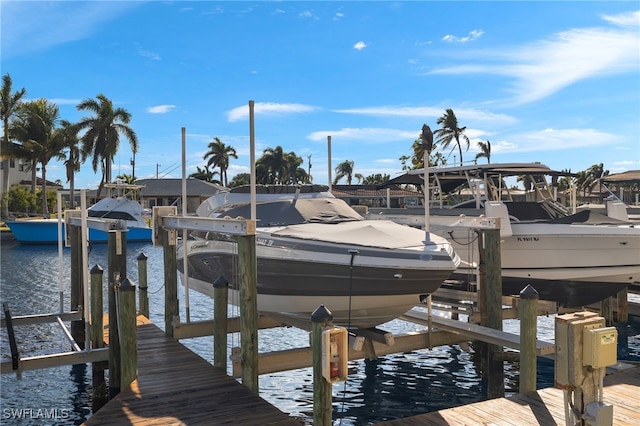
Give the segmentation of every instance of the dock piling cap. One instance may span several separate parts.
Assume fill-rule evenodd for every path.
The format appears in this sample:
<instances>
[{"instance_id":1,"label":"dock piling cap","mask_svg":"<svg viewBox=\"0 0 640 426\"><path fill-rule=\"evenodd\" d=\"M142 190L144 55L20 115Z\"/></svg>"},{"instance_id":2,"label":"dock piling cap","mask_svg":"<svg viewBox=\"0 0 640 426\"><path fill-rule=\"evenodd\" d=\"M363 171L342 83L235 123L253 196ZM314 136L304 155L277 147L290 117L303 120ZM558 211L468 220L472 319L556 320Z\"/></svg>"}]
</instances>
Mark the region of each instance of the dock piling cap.
<instances>
[{"instance_id":1,"label":"dock piling cap","mask_svg":"<svg viewBox=\"0 0 640 426\"><path fill-rule=\"evenodd\" d=\"M324 305L320 305L311 315L311 319L313 323L324 323L329 322L333 320L333 315Z\"/></svg>"},{"instance_id":2,"label":"dock piling cap","mask_svg":"<svg viewBox=\"0 0 640 426\"><path fill-rule=\"evenodd\" d=\"M135 287L136 287L134 282L127 278L121 282L119 286L119 291L135 291Z\"/></svg>"},{"instance_id":3,"label":"dock piling cap","mask_svg":"<svg viewBox=\"0 0 640 426\"><path fill-rule=\"evenodd\" d=\"M539 294L531 285L527 285L520 293L520 298L522 299L531 300L535 300L539 299Z\"/></svg>"}]
</instances>

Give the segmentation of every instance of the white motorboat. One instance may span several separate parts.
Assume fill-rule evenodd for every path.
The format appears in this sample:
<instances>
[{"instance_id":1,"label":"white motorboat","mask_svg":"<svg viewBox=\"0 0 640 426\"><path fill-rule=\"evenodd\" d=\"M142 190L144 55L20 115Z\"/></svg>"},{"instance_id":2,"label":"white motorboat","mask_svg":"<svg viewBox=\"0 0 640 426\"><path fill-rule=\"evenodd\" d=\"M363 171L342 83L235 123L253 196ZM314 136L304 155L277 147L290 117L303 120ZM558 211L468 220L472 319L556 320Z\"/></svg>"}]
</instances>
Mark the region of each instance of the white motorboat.
<instances>
[{"instance_id":1,"label":"white motorboat","mask_svg":"<svg viewBox=\"0 0 640 426\"><path fill-rule=\"evenodd\" d=\"M478 252L475 232L459 226L463 218L483 215L501 218L501 256L503 293L508 295L517 294L529 283L539 292L541 299L555 301L566 307L578 307L599 301L640 280L640 229L632 223L589 210L574 213L558 202L548 181L549 176L559 176L567 173L554 171L543 165L526 163L509 163L435 168L429 168L430 204L429 217L430 231L445 237L451 242L462 261L454 276L465 282L474 281L477 270ZM386 219L418 227L425 227L425 209L407 209L370 209L364 216L369 219ZM412 171L392 180L396 184L406 183L423 187L424 169ZM509 178L522 180L529 191L520 191L519 197L504 181Z\"/></svg>"},{"instance_id":2,"label":"white motorboat","mask_svg":"<svg viewBox=\"0 0 640 426\"><path fill-rule=\"evenodd\" d=\"M322 304L333 313L333 323L351 328L370 328L395 318L422 302L442 284L458 266L459 260L447 239L433 235L425 245L426 232L389 221L366 221L343 201L335 198L322 186L266 186L257 188L256 203L257 303L259 311L296 326L309 325L313 311ZM221 277L229 283L229 302L237 303L238 291L237 274L235 267L237 250L234 238L219 234L193 233L186 242L190 288L208 295L213 295L213 282ZM205 217L250 217L250 195L248 186L210 196L197 210L197 215ZM183 257L185 244L178 249L178 269L184 283Z\"/></svg>"}]
</instances>

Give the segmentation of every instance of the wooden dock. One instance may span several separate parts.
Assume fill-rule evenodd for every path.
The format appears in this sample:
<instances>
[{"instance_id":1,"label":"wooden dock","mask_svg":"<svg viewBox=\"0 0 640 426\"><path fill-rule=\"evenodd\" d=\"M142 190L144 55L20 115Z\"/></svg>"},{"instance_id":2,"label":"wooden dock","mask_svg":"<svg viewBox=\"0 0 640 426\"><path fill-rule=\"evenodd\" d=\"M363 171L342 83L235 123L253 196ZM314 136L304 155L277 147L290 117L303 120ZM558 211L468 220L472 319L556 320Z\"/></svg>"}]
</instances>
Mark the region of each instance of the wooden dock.
<instances>
[{"instance_id":1,"label":"wooden dock","mask_svg":"<svg viewBox=\"0 0 640 426\"><path fill-rule=\"evenodd\" d=\"M517 395L507 398L499 398L420 415L378 423L385 426L440 425L444 426L463 425L467 426L482 425L565 425L565 419L563 391L555 388L547 388L525 395ZM619 372L605 376L604 402L613 405L613 425L640 425L640 366L632 369Z\"/></svg>"},{"instance_id":2,"label":"wooden dock","mask_svg":"<svg viewBox=\"0 0 640 426\"><path fill-rule=\"evenodd\" d=\"M229 376L221 369L214 366L169 336L152 323L138 325L138 378L128 390L124 390L86 421L84 425L187 425L208 424L259 425L301 425L305 423L284 413Z\"/></svg>"}]
</instances>

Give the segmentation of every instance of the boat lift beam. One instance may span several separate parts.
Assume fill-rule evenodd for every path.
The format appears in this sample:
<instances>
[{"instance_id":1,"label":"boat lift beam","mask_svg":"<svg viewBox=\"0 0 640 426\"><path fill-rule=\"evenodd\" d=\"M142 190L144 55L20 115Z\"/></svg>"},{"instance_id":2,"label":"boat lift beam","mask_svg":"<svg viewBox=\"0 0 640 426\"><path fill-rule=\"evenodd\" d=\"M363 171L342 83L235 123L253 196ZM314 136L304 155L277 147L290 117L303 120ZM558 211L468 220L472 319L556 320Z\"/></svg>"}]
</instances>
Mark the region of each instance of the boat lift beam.
<instances>
[{"instance_id":1,"label":"boat lift beam","mask_svg":"<svg viewBox=\"0 0 640 426\"><path fill-rule=\"evenodd\" d=\"M464 336L468 339L484 341L488 343L520 350L520 336L518 335L470 323L453 320L436 315L432 317L433 326L440 330ZM539 356L549 355L555 353L555 344L537 339L536 346L536 354ZM417 323L423 325L427 325L427 320L422 316L411 309L399 318L407 321Z\"/></svg>"},{"instance_id":2,"label":"boat lift beam","mask_svg":"<svg viewBox=\"0 0 640 426\"><path fill-rule=\"evenodd\" d=\"M194 217L172 216L157 216L157 223L154 222L154 228L158 226L171 229L188 229L193 231L212 232L219 233L242 236L256 235L255 221L244 219L230 219L210 218Z\"/></svg>"},{"instance_id":3,"label":"boat lift beam","mask_svg":"<svg viewBox=\"0 0 640 426\"><path fill-rule=\"evenodd\" d=\"M106 232L111 231L127 231L127 221L116 219L94 218L87 218L87 228L94 229ZM81 227L80 211L74 211L68 211L66 219L69 225Z\"/></svg>"},{"instance_id":4,"label":"boat lift beam","mask_svg":"<svg viewBox=\"0 0 640 426\"><path fill-rule=\"evenodd\" d=\"M79 352L75 351L23 358L20 359L19 370L16 372L47 368L59 367L78 364L82 364L108 361L109 357L109 348L96 348L89 351L84 350ZM0 373L3 374L15 372L11 361L0 363Z\"/></svg>"},{"instance_id":5,"label":"boat lift beam","mask_svg":"<svg viewBox=\"0 0 640 426\"><path fill-rule=\"evenodd\" d=\"M83 314L82 310L78 310L65 313L55 314L41 314L21 316L16 316L11 318L13 326L41 324L47 323L56 322L58 317L64 321L79 321L83 319ZM3 317L0 321L0 327L7 327L7 319Z\"/></svg>"}]
</instances>

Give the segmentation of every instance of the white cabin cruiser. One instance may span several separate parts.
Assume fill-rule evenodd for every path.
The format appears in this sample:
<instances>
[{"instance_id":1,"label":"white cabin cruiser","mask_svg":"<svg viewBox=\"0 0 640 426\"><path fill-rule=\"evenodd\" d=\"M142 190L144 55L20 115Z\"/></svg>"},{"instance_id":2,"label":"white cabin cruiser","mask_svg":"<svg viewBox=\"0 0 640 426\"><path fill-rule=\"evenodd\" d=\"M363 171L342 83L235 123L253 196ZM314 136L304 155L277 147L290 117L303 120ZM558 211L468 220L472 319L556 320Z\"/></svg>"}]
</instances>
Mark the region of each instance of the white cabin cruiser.
<instances>
[{"instance_id":1,"label":"white cabin cruiser","mask_svg":"<svg viewBox=\"0 0 640 426\"><path fill-rule=\"evenodd\" d=\"M508 163L434 168L429 168L430 204L429 217L430 231L446 238L453 244L462 261L454 276L466 282L475 280L478 253L475 233L459 226L465 216L501 217L501 255L503 294L517 294L530 283L539 293L541 299L555 301L566 307L578 307L599 301L640 280L640 228L632 223L587 210L574 214L557 201L546 178L568 174L554 171L543 165L530 163ZM369 219L388 219L418 227L424 227L425 221L424 209L370 209L365 217ZM424 187L424 169L412 171L390 181L396 184L406 183ZM523 180L528 191L518 198L504 182L509 177Z\"/></svg>"}]
</instances>

